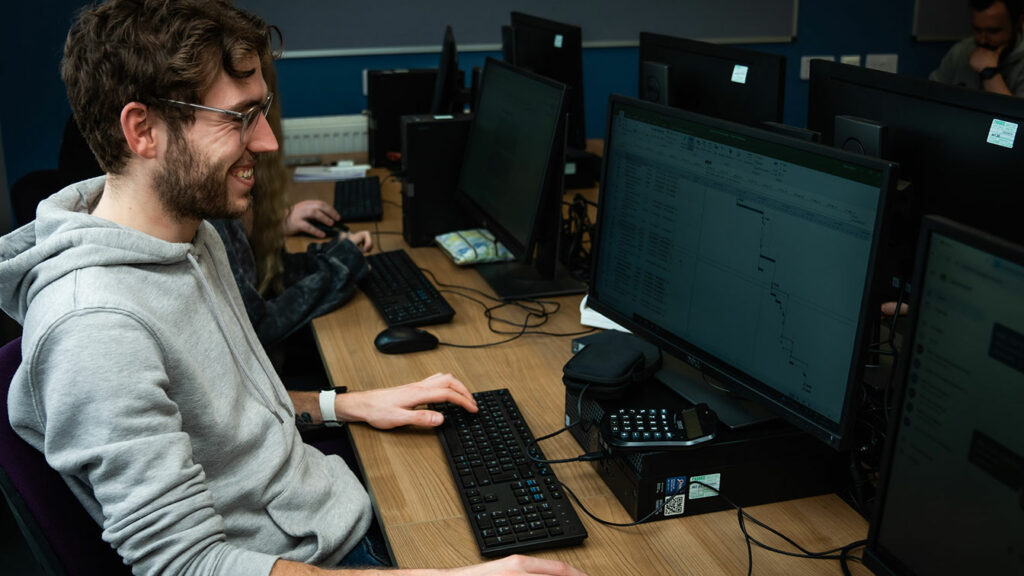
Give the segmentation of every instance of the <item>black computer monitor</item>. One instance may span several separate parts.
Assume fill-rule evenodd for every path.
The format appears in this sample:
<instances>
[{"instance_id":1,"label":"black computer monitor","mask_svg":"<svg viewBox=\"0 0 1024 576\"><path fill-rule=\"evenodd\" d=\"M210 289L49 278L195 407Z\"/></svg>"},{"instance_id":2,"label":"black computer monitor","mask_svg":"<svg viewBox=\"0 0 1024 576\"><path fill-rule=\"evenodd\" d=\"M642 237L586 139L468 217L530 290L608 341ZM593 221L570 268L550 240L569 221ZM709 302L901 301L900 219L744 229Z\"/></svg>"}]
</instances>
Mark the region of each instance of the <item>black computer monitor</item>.
<instances>
[{"instance_id":1,"label":"black computer monitor","mask_svg":"<svg viewBox=\"0 0 1024 576\"><path fill-rule=\"evenodd\" d=\"M638 96L643 99L745 124L757 125L763 122L781 122L783 118L785 75L785 57L735 47L645 32L641 32L639 39L639 73Z\"/></svg>"},{"instance_id":2,"label":"black computer monitor","mask_svg":"<svg viewBox=\"0 0 1024 576\"><path fill-rule=\"evenodd\" d=\"M843 145L836 141L836 117L843 116L865 119L884 126L886 159L900 163L900 179L909 182L909 196L904 202L903 235L906 255L903 267L908 275L913 253L912 246L917 237L915 228L923 213L941 214L1016 242L1024 242L1024 195L1021 191L1021 168L1024 164L1024 145L1016 133L1019 126L1024 125L1024 100L843 64L816 60L811 62L807 127L821 133L823 144Z\"/></svg>"},{"instance_id":3,"label":"black computer monitor","mask_svg":"<svg viewBox=\"0 0 1024 576\"><path fill-rule=\"evenodd\" d=\"M864 563L877 574L889 576L987 574L1024 574L1024 438L1019 425L1024 401L1024 248L941 218L927 218L922 223L914 276L910 318L901 349L900 372L880 476L876 507L871 519Z\"/></svg>"},{"instance_id":4,"label":"black computer monitor","mask_svg":"<svg viewBox=\"0 0 1024 576\"><path fill-rule=\"evenodd\" d=\"M722 394L703 380L710 379L733 394L744 395L837 449L849 445L861 388L870 282L886 197L893 179L891 164L759 129L626 97L614 96L610 99L601 194L598 211L589 306L704 373L704 379L666 374L658 378L693 402L708 402L723 423L733 428L747 423L730 395Z\"/></svg>"},{"instance_id":5,"label":"black computer monitor","mask_svg":"<svg viewBox=\"0 0 1024 576\"><path fill-rule=\"evenodd\" d=\"M566 110L568 115L567 146L581 150L586 149L586 128L584 111L582 49L582 33L580 27L513 11L510 16L511 27L503 32L503 59L518 67L560 82L566 86Z\"/></svg>"},{"instance_id":6,"label":"black computer monitor","mask_svg":"<svg viewBox=\"0 0 1024 576\"><path fill-rule=\"evenodd\" d=\"M561 223L562 175L564 163L564 85L490 58L485 63L477 105L467 139L456 196L475 221L495 234L516 258L516 262L478 265L477 269L502 299L515 299L582 292L586 287L571 277L557 259Z\"/></svg>"},{"instance_id":7,"label":"black computer monitor","mask_svg":"<svg viewBox=\"0 0 1024 576\"><path fill-rule=\"evenodd\" d=\"M452 27L447 25L444 34L431 107L431 113L435 115L445 115L463 112L467 104L470 104L471 95L464 85L464 74L459 70L457 46Z\"/></svg>"}]
</instances>

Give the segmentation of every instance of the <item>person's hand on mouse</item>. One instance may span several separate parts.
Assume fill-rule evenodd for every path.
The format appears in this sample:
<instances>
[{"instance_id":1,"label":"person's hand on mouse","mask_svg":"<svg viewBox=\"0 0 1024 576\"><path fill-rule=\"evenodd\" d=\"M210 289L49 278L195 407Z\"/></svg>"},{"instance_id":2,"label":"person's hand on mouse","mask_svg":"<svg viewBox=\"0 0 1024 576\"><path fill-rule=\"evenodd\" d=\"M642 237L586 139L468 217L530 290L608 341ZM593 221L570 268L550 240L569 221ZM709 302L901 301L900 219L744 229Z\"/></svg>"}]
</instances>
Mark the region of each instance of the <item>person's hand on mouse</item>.
<instances>
[{"instance_id":1,"label":"person's hand on mouse","mask_svg":"<svg viewBox=\"0 0 1024 576\"><path fill-rule=\"evenodd\" d=\"M305 200L292 205L289 210L284 222L284 231L286 235L306 234L318 238L325 238L327 234L313 225L312 221L317 221L329 227L334 225L336 221L340 220L340 215L334 207L322 200Z\"/></svg>"},{"instance_id":2,"label":"person's hand on mouse","mask_svg":"<svg viewBox=\"0 0 1024 576\"><path fill-rule=\"evenodd\" d=\"M335 411L340 420L347 422L365 422L378 429L388 429L406 425L433 427L443 424L443 415L436 411L415 408L429 403L449 402L459 406L470 412L478 412L476 402L464 384L450 374L437 373L419 382L384 389L353 392L337 395L335 399Z\"/></svg>"}]
</instances>

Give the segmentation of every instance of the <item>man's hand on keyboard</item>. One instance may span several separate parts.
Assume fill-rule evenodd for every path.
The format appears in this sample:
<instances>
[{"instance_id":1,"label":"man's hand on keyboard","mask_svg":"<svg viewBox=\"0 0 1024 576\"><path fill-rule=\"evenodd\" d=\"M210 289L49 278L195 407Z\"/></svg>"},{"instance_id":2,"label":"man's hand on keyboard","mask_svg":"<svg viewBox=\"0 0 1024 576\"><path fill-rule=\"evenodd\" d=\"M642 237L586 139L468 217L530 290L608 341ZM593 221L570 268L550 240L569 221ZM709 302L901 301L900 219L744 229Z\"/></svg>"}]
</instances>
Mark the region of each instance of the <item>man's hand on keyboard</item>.
<instances>
[{"instance_id":1,"label":"man's hand on keyboard","mask_svg":"<svg viewBox=\"0 0 1024 576\"><path fill-rule=\"evenodd\" d=\"M464 384L450 374L442 374L438 373L418 382L384 389L354 392L338 395L335 400L335 410L340 419L346 422L365 422L378 429L388 429L406 425L432 427L440 425L443 421L443 416L436 411L415 408L430 403L450 402L472 412L477 412L476 402Z\"/></svg>"},{"instance_id":2,"label":"man's hand on keyboard","mask_svg":"<svg viewBox=\"0 0 1024 576\"><path fill-rule=\"evenodd\" d=\"M529 556L513 555L502 559L482 564L452 570L451 573L460 576L485 576L500 575L504 576L527 575L566 576L586 576L584 573L567 564L558 561L542 559Z\"/></svg>"}]
</instances>

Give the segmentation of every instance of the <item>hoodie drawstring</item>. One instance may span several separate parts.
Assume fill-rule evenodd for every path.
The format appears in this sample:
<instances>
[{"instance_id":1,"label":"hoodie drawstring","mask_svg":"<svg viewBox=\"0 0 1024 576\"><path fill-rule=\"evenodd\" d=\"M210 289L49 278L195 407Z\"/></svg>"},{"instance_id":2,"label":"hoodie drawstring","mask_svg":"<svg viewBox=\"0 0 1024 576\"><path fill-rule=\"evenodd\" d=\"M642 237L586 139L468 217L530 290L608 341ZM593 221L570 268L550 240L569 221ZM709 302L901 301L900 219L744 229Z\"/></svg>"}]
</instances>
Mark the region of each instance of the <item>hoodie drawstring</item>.
<instances>
[{"instance_id":1,"label":"hoodie drawstring","mask_svg":"<svg viewBox=\"0 0 1024 576\"><path fill-rule=\"evenodd\" d=\"M258 385L255 379L249 371L247 365L240 356L226 328L223 318L214 304L217 300L214 296L213 291L194 256L189 252L187 258L200 282L212 310L216 322L228 346L235 363L242 371L248 383L256 390L264 404L274 415L281 424L285 422L277 411L272 408L272 402L262 387Z\"/></svg>"}]
</instances>

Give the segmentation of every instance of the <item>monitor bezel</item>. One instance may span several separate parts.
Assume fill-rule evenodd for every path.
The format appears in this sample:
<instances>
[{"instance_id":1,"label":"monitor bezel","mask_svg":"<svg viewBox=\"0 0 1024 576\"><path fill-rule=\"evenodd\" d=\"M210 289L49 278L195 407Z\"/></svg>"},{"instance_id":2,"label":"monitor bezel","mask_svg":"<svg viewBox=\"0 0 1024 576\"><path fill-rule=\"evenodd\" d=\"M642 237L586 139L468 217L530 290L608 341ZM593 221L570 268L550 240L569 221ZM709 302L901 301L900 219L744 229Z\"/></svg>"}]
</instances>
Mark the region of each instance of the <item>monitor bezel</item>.
<instances>
[{"instance_id":1,"label":"monitor bezel","mask_svg":"<svg viewBox=\"0 0 1024 576\"><path fill-rule=\"evenodd\" d=\"M839 422L834 425L824 417L817 417L800 404L775 391L771 387L693 344L677 337L670 339L623 315L604 302L594 279L598 277L602 224L605 218L604 203L598 203L597 227L592 244L592 278L589 284L588 305L626 328L659 346L664 351L707 373L732 391L765 406L791 423L836 449L845 449L851 444L865 367L864 362L869 339L871 288L879 243L883 228L887 195L895 184L894 167L891 163L788 137L754 127L619 95L612 95L609 100L602 182L608 182L609 157L614 116L620 105L632 106L750 137L876 170L881 173L878 203L868 263L868 272L862 292L855 347L852 352L842 413Z\"/></svg>"}]
</instances>

